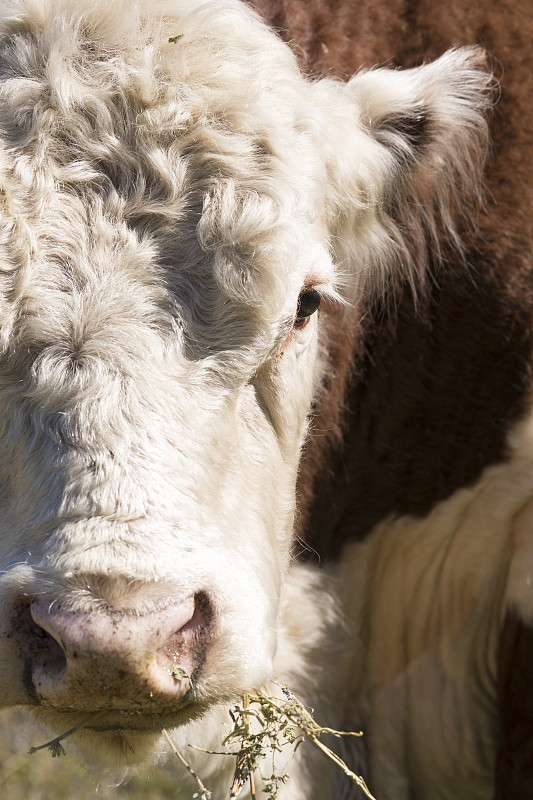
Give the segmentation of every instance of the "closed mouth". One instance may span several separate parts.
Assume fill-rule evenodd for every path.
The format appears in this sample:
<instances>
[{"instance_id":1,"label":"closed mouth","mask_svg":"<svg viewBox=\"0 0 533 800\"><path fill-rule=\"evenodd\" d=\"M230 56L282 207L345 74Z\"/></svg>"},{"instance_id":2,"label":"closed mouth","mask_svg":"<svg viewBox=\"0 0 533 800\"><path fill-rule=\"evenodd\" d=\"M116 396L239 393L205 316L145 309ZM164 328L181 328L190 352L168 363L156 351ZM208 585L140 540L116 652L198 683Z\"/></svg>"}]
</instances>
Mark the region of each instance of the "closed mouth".
<instances>
[{"instance_id":1,"label":"closed mouth","mask_svg":"<svg viewBox=\"0 0 533 800\"><path fill-rule=\"evenodd\" d=\"M160 713L156 714L139 712L117 711L105 712L92 723L83 726L85 730L97 732L156 732L161 731L168 727L172 728L184 723L190 719L193 711L192 703L186 703L178 710L174 709L168 713Z\"/></svg>"},{"instance_id":2,"label":"closed mouth","mask_svg":"<svg viewBox=\"0 0 533 800\"><path fill-rule=\"evenodd\" d=\"M157 734L167 728L173 728L183 725L201 713L203 709L191 700L183 703L181 707L170 709L166 712L153 713L137 710L104 709L91 712L84 712L69 710L60 711L54 710L53 728L60 732L60 736L66 738L75 733L90 733ZM50 717L38 713L43 722L50 724ZM40 711L46 710L41 706Z\"/></svg>"}]
</instances>

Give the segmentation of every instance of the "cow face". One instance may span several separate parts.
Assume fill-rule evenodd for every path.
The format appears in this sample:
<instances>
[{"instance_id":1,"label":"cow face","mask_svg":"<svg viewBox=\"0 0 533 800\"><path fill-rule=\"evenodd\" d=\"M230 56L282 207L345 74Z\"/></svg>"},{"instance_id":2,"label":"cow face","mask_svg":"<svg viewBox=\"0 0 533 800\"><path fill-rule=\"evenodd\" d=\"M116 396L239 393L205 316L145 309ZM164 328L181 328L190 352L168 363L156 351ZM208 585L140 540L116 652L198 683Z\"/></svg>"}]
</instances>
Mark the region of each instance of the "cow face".
<instances>
[{"instance_id":1,"label":"cow face","mask_svg":"<svg viewBox=\"0 0 533 800\"><path fill-rule=\"evenodd\" d=\"M405 245L423 229L431 234L437 207L445 211L458 174L468 182L475 172L486 80L471 52L450 54L438 64L404 74L378 71L344 84L304 81L289 50L240 4L149 3L146 11L52 2L5 11L1 24L0 275L0 534L2 622L0 660L5 705L27 705L49 726L64 730L95 712L102 712L80 735L86 749L119 763L147 758L159 738L163 720L171 728L271 677L280 591L289 560L298 464L310 409L328 365L326 330L342 324L342 306L356 299L356 285L370 289L377 266L416 262Z\"/></svg>"}]
</instances>

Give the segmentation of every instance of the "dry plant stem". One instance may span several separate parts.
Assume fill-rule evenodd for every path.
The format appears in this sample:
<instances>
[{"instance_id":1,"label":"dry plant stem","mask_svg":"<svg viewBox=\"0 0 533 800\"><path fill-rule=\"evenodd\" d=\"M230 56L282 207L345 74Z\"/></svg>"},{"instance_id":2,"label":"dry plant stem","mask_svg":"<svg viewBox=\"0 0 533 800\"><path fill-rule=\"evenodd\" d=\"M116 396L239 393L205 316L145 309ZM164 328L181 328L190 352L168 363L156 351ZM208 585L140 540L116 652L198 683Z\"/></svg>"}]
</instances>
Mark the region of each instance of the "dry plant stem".
<instances>
[{"instance_id":1,"label":"dry plant stem","mask_svg":"<svg viewBox=\"0 0 533 800\"><path fill-rule=\"evenodd\" d=\"M36 747L31 747L29 751L28 751L30 755L42 749L47 748L51 751L53 756L65 755L65 752L60 743L69 736L75 733L105 713L106 713L106 710L100 710L87 717L84 721L75 726L59 736L43 744Z\"/></svg>"},{"instance_id":2,"label":"dry plant stem","mask_svg":"<svg viewBox=\"0 0 533 800\"><path fill-rule=\"evenodd\" d=\"M329 734L337 738L348 736L363 737L363 732L343 731L339 731L326 727L319 726L305 707L297 697L291 694L293 702L292 706L286 701L280 700L269 695L260 694L249 697L251 702L262 703L266 703L276 710L280 715L284 715L299 726L306 735L311 736L314 732L314 735ZM251 710L247 713L254 713Z\"/></svg>"},{"instance_id":3,"label":"dry plant stem","mask_svg":"<svg viewBox=\"0 0 533 800\"><path fill-rule=\"evenodd\" d=\"M256 800L255 784L255 780L254 775L252 770L249 777L250 784L251 800ZM249 695L246 693L243 698L243 707L246 712L249 708ZM246 728L249 733L249 716L247 716L246 721Z\"/></svg>"},{"instance_id":4,"label":"dry plant stem","mask_svg":"<svg viewBox=\"0 0 533 800\"><path fill-rule=\"evenodd\" d=\"M197 782L200 792L201 797L207 800L211 799L211 793L205 786L197 774L177 749L171 739L166 729L162 730L174 754L187 770L195 780Z\"/></svg>"},{"instance_id":5,"label":"dry plant stem","mask_svg":"<svg viewBox=\"0 0 533 800\"><path fill-rule=\"evenodd\" d=\"M316 738L316 736L310 735L309 737L313 743L323 751L334 763L338 765L349 778L357 784L370 800L376 800L369 790L363 778L357 775L352 771L349 768L342 759Z\"/></svg>"},{"instance_id":6,"label":"dry plant stem","mask_svg":"<svg viewBox=\"0 0 533 800\"><path fill-rule=\"evenodd\" d=\"M230 791L229 800L236 800L242 788L242 784L240 784L237 778L234 778Z\"/></svg>"}]
</instances>

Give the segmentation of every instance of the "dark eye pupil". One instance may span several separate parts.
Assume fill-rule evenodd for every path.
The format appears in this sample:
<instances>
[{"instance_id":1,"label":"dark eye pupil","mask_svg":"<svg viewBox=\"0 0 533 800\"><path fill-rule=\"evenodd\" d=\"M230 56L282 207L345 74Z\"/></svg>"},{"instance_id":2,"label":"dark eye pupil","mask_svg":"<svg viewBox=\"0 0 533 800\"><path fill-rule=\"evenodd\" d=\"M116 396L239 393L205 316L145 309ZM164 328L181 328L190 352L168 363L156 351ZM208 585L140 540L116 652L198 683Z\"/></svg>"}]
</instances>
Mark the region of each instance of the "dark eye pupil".
<instances>
[{"instance_id":1,"label":"dark eye pupil","mask_svg":"<svg viewBox=\"0 0 533 800\"><path fill-rule=\"evenodd\" d=\"M319 292L315 290L309 290L301 294L298 300L298 303L296 315L296 320L302 320L312 315L319 307L321 300L321 296Z\"/></svg>"}]
</instances>

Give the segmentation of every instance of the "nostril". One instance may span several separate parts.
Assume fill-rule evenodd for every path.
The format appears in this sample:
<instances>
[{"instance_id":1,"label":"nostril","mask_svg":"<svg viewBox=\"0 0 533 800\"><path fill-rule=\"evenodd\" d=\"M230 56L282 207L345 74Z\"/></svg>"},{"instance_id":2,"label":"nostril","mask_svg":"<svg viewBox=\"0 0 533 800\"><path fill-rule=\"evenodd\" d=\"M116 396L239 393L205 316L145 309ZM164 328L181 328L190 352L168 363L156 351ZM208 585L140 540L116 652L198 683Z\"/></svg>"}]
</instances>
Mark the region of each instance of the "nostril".
<instances>
[{"instance_id":1,"label":"nostril","mask_svg":"<svg viewBox=\"0 0 533 800\"><path fill-rule=\"evenodd\" d=\"M50 678L58 678L64 674L67 664L67 660L64 646L39 624L34 619L30 608L28 605L22 612L19 619L21 626L27 631L26 648L30 653L34 667L46 674Z\"/></svg>"},{"instance_id":2,"label":"nostril","mask_svg":"<svg viewBox=\"0 0 533 800\"><path fill-rule=\"evenodd\" d=\"M169 672L176 681L190 679L201 666L204 658L209 628L212 618L212 610L208 598L202 593L195 595L194 612L189 621L178 630L171 634L157 653L157 664L163 669Z\"/></svg>"},{"instance_id":3,"label":"nostril","mask_svg":"<svg viewBox=\"0 0 533 800\"><path fill-rule=\"evenodd\" d=\"M43 644L43 648L40 655L40 668L46 673L50 679L58 679L64 675L67 665L67 660L64 652L59 643L55 639L45 632L45 636L42 640Z\"/></svg>"},{"instance_id":4,"label":"nostril","mask_svg":"<svg viewBox=\"0 0 533 800\"><path fill-rule=\"evenodd\" d=\"M30 626L30 633L34 640L34 647L32 648L40 663L41 668L47 672L50 677L56 677L65 670L67 663L67 659L65 653L65 646L59 642L49 633L32 619Z\"/></svg>"}]
</instances>

